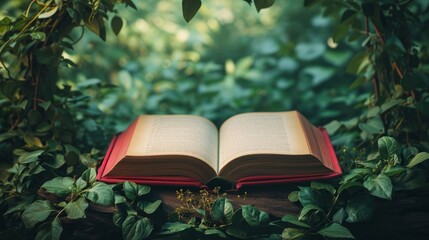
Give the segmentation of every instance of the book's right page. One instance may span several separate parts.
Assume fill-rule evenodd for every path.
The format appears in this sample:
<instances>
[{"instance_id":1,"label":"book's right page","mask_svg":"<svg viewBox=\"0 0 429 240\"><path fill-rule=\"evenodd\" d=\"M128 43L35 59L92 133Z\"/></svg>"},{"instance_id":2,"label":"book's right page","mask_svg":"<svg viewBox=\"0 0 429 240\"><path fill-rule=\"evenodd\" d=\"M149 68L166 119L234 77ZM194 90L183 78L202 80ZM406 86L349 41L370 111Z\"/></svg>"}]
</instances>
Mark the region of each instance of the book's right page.
<instances>
[{"instance_id":1,"label":"book's right page","mask_svg":"<svg viewBox=\"0 0 429 240\"><path fill-rule=\"evenodd\" d=\"M294 111L289 112L249 113L239 114L228 119L221 127L219 137L219 169L221 169L231 161L242 156L257 154L276 154L299 155L307 155L311 153L305 134L299 119L298 112Z\"/></svg>"}]
</instances>

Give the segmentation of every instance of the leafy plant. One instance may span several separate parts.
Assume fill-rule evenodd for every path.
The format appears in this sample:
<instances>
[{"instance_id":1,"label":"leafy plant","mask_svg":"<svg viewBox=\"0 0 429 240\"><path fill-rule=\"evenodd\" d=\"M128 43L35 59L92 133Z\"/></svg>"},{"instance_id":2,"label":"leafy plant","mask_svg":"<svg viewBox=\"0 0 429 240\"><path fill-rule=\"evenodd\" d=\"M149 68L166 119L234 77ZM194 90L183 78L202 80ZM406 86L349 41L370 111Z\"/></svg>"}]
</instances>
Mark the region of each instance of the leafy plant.
<instances>
[{"instance_id":1,"label":"leafy plant","mask_svg":"<svg viewBox=\"0 0 429 240\"><path fill-rule=\"evenodd\" d=\"M374 214L376 206L375 204L376 198L392 200L395 191L415 189L426 183L425 177L421 178L417 177L413 178L412 183L406 181L411 180L405 176L411 172L415 171L423 173L415 166L429 159L429 153L425 152L408 155L406 161L401 161L401 157L398 156L399 149L397 141L390 137L383 137L378 140L378 151L374 154L369 154L369 159L361 160L356 158L353 165L343 176L337 188L330 184L318 182L311 182L310 186L303 187L299 187L299 191L291 192L288 199L293 202L300 202L303 207L300 212L299 216L290 215L286 215L280 220L275 221L270 224L284 229L281 236L285 239L297 239L306 236L319 235L330 238L354 238L353 234L342 224L344 223L354 223L367 221L371 219Z\"/></svg>"},{"instance_id":2,"label":"leafy plant","mask_svg":"<svg viewBox=\"0 0 429 240\"><path fill-rule=\"evenodd\" d=\"M114 202L114 197L113 192L110 186L104 183L95 181L96 174L95 169L91 168L83 173L78 179L73 179L69 177L57 177L46 182L41 187L42 189L56 197L55 201L43 200L37 200L29 205L23 212L21 216L23 222L26 227L30 229L37 227L36 239L60 239L61 234L63 229L61 223L60 217L65 214L68 219L79 219L86 218L85 211L90 204L94 204L104 206L112 206Z\"/></svg>"},{"instance_id":3,"label":"leafy plant","mask_svg":"<svg viewBox=\"0 0 429 240\"><path fill-rule=\"evenodd\" d=\"M148 194L151 189L149 186L142 185L138 185L132 182L123 182L125 183L118 184L113 187L115 191L115 200L116 210L113 216L113 221L115 225L121 228L123 239L146 239L151 235L154 229L153 221L157 218L152 214L158 214L162 200L157 200L153 201L148 198Z\"/></svg>"},{"instance_id":4,"label":"leafy plant","mask_svg":"<svg viewBox=\"0 0 429 240\"><path fill-rule=\"evenodd\" d=\"M200 190L199 196L188 190L186 191L181 190L177 191L177 197L181 204L176 210L176 215L172 220L174 221L165 223L161 228L160 235L166 235L179 236L184 238L201 239L224 239L233 237L240 239L248 239L258 237L269 237L271 229L269 225L270 219L269 215L265 212L259 210L251 205L245 205L234 211L232 202L225 194L219 195L220 188L216 187L211 193L206 190Z\"/></svg>"}]
</instances>

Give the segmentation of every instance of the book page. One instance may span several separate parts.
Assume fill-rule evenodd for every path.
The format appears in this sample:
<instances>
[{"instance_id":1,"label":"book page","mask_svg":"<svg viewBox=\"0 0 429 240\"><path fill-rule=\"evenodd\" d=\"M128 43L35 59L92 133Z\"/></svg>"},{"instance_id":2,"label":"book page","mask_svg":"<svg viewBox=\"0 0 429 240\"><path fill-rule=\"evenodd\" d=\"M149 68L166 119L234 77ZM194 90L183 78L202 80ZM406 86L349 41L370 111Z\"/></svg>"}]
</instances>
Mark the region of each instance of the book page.
<instances>
[{"instance_id":1,"label":"book page","mask_svg":"<svg viewBox=\"0 0 429 240\"><path fill-rule=\"evenodd\" d=\"M290 112L266 113L247 113L234 116L229 119L222 125L219 136L220 140L219 167L220 169L232 160L241 156L253 154L282 154L301 155L310 153L309 147L296 110Z\"/></svg>"},{"instance_id":2,"label":"book page","mask_svg":"<svg viewBox=\"0 0 429 240\"><path fill-rule=\"evenodd\" d=\"M127 152L127 156L148 156L171 155L185 155L195 157L202 160L211 166L215 170L217 169L218 147L218 133L214 124L208 120L199 116L181 115L143 115L139 117L134 134Z\"/></svg>"}]
</instances>

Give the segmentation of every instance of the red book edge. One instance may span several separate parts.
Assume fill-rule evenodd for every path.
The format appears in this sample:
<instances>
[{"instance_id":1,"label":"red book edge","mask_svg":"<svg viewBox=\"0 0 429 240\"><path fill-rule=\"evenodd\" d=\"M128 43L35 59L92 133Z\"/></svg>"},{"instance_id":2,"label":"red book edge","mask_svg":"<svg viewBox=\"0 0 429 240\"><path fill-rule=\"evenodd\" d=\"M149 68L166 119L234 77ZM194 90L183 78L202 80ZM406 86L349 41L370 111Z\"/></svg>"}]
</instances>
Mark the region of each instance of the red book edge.
<instances>
[{"instance_id":1,"label":"red book edge","mask_svg":"<svg viewBox=\"0 0 429 240\"><path fill-rule=\"evenodd\" d=\"M123 176L107 177L103 177L103 174L112 152L114 147L117 142L118 137L116 134L112 139L109 145L108 149L100 167L99 168L97 173L96 180L108 183L120 183L126 181L131 181L140 184L152 185L165 186L181 186L196 187L200 187L204 185L204 184L192 178L186 177L164 176L148 176L144 177L136 176Z\"/></svg>"},{"instance_id":2,"label":"red book edge","mask_svg":"<svg viewBox=\"0 0 429 240\"><path fill-rule=\"evenodd\" d=\"M192 178L187 177L165 176L150 176L142 177L138 176L132 177L127 176L105 177L102 176L105 168L117 139L116 134L112 139L106 154L98 171L96 179L103 182L110 183L118 183L126 181L131 181L140 184L163 186L173 186L196 187L205 187L204 183L198 181ZM332 160L334 171L328 174L319 174L286 176L278 175L273 176L271 175L263 175L248 177L239 180L236 184L236 189L246 186L250 186L297 182L301 182L332 178L342 175L342 172L330 139L325 129L324 128L320 128L324 136Z\"/></svg>"}]
</instances>

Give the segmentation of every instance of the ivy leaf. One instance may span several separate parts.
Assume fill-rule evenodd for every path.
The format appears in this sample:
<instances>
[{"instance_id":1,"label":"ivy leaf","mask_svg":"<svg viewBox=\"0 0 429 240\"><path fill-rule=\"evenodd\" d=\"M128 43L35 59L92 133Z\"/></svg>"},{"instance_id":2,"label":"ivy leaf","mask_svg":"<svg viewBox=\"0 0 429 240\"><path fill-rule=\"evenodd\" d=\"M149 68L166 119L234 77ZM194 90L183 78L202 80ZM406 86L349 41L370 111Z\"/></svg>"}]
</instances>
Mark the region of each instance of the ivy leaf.
<instances>
[{"instance_id":1,"label":"ivy leaf","mask_svg":"<svg viewBox=\"0 0 429 240\"><path fill-rule=\"evenodd\" d=\"M112 206L114 203L114 194L112 188L108 185L102 182L95 182L91 188L87 189L86 196L87 199L96 204L107 206Z\"/></svg>"},{"instance_id":2,"label":"ivy leaf","mask_svg":"<svg viewBox=\"0 0 429 240\"><path fill-rule=\"evenodd\" d=\"M242 207L242 215L244 219L250 226L255 227L262 226L268 224L269 220L270 220L269 216L266 212L258 210L258 209L251 205L245 205L243 206Z\"/></svg>"},{"instance_id":3,"label":"ivy leaf","mask_svg":"<svg viewBox=\"0 0 429 240\"><path fill-rule=\"evenodd\" d=\"M67 204L65 207L65 211L69 219L75 219L84 218L86 217L85 212L85 211L88 206L88 204L85 198L81 197L77 200L72 202L67 203Z\"/></svg>"},{"instance_id":4,"label":"ivy leaf","mask_svg":"<svg viewBox=\"0 0 429 240\"><path fill-rule=\"evenodd\" d=\"M53 8L48 11L43 13L38 16L39 20L40 19L48 18L54 15L58 10L58 6L54 6Z\"/></svg>"},{"instance_id":5,"label":"ivy leaf","mask_svg":"<svg viewBox=\"0 0 429 240\"><path fill-rule=\"evenodd\" d=\"M46 189L47 192L52 193L60 197L64 197L68 196L71 192L71 191L74 181L72 178L68 177L57 177L44 183L41 187L42 188Z\"/></svg>"},{"instance_id":6,"label":"ivy leaf","mask_svg":"<svg viewBox=\"0 0 429 240\"><path fill-rule=\"evenodd\" d=\"M189 22L196 14L201 6L201 0L182 0L182 8L183 16L186 22Z\"/></svg>"},{"instance_id":7,"label":"ivy leaf","mask_svg":"<svg viewBox=\"0 0 429 240\"><path fill-rule=\"evenodd\" d=\"M380 134L384 132L384 126L382 121L380 117L378 115L377 117L369 119L366 123L361 123L359 124L359 128L366 132L370 134Z\"/></svg>"},{"instance_id":8,"label":"ivy leaf","mask_svg":"<svg viewBox=\"0 0 429 240\"><path fill-rule=\"evenodd\" d=\"M254 3L256 8L259 13L261 9L267 8L271 7L274 3L276 1L272 0L254 0Z\"/></svg>"},{"instance_id":9,"label":"ivy leaf","mask_svg":"<svg viewBox=\"0 0 429 240\"><path fill-rule=\"evenodd\" d=\"M337 223L333 223L327 227L322 229L318 231L319 234L325 237L336 238L346 238L355 239L355 238L348 229L341 225Z\"/></svg>"},{"instance_id":10,"label":"ivy leaf","mask_svg":"<svg viewBox=\"0 0 429 240\"><path fill-rule=\"evenodd\" d=\"M348 216L346 220L348 222L353 223L366 221L371 219L373 215L375 209L375 205L373 199L370 195L366 194L367 195L358 195L358 196L351 199L347 202L347 206L345 210L347 212Z\"/></svg>"},{"instance_id":11,"label":"ivy leaf","mask_svg":"<svg viewBox=\"0 0 429 240\"><path fill-rule=\"evenodd\" d=\"M392 196L393 186L391 181L389 177L384 174L380 174L377 176L370 176L365 180L363 184L365 188L367 188L371 195L385 199L389 199L390 200Z\"/></svg>"},{"instance_id":12,"label":"ivy leaf","mask_svg":"<svg viewBox=\"0 0 429 240\"><path fill-rule=\"evenodd\" d=\"M293 192L289 193L288 198L288 200L292 202L296 202L300 200L299 199L298 192L300 191L291 191Z\"/></svg>"},{"instance_id":13,"label":"ivy leaf","mask_svg":"<svg viewBox=\"0 0 429 240\"><path fill-rule=\"evenodd\" d=\"M282 239L294 240L295 239L300 239L305 236L304 232L302 230L294 228L285 228L282 233L281 235Z\"/></svg>"},{"instance_id":14,"label":"ivy leaf","mask_svg":"<svg viewBox=\"0 0 429 240\"><path fill-rule=\"evenodd\" d=\"M35 239L38 240L59 240L63 229L61 225L61 223L58 218L56 218L51 222L42 224L37 233Z\"/></svg>"},{"instance_id":15,"label":"ivy leaf","mask_svg":"<svg viewBox=\"0 0 429 240\"><path fill-rule=\"evenodd\" d=\"M136 198L144 195L150 192L151 188L149 186L143 185L137 185L136 183L126 181L128 182L124 182L123 187L125 194L126 197L131 200L135 200Z\"/></svg>"},{"instance_id":16,"label":"ivy leaf","mask_svg":"<svg viewBox=\"0 0 429 240\"><path fill-rule=\"evenodd\" d=\"M161 235L174 234L182 232L191 228L193 227L191 225L179 222L168 222L162 225L160 232Z\"/></svg>"},{"instance_id":17,"label":"ivy leaf","mask_svg":"<svg viewBox=\"0 0 429 240\"><path fill-rule=\"evenodd\" d=\"M147 214L151 214L155 212L158 209L162 202L161 200L157 200L153 202L144 201L140 201L137 203L137 207L141 209Z\"/></svg>"},{"instance_id":18,"label":"ivy leaf","mask_svg":"<svg viewBox=\"0 0 429 240\"><path fill-rule=\"evenodd\" d=\"M313 210L323 212L323 208L322 210L319 206L312 204L308 204L306 205L302 208L299 218L298 216L298 220L302 220L309 212Z\"/></svg>"},{"instance_id":19,"label":"ivy leaf","mask_svg":"<svg viewBox=\"0 0 429 240\"><path fill-rule=\"evenodd\" d=\"M311 187L315 189L321 190L325 190L332 194L332 195L335 194L336 191L334 187L330 184L323 183L319 182L311 182Z\"/></svg>"},{"instance_id":20,"label":"ivy leaf","mask_svg":"<svg viewBox=\"0 0 429 240\"><path fill-rule=\"evenodd\" d=\"M227 236L224 232L219 229L209 229L204 232L205 235L216 236L222 238L227 238Z\"/></svg>"},{"instance_id":21,"label":"ivy leaf","mask_svg":"<svg viewBox=\"0 0 429 240\"><path fill-rule=\"evenodd\" d=\"M44 150L38 150L30 152L24 151L26 150L16 149L13 153L19 156L18 158L18 162L21 163L29 163L37 161L39 157L43 152L44 154Z\"/></svg>"},{"instance_id":22,"label":"ivy leaf","mask_svg":"<svg viewBox=\"0 0 429 240\"><path fill-rule=\"evenodd\" d=\"M128 215L126 211L127 210L118 210L117 212L116 210L113 216L113 220L114 224L118 227L121 227L123 223L126 219Z\"/></svg>"},{"instance_id":23,"label":"ivy leaf","mask_svg":"<svg viewBox=\"0 0 429 240\"><path fill-rule=\"evenodd\" d=\"M221 221L225 219L227 223L230 223L233 215L233 208L232 204L230 200L226 198L218 198L214 203L212 209L212 214L215 221Z\"/></svg>"},{"instance_id":24,"label":"ivy leaf","mask_svg":"<svg viewBox=\"0 0 429 240\"><path fill-rule=\"evenodd\" d=\"M394 138L386 136L385 136L378 139L378 150L382 159L389 159L397 150L398 145L396 140Z\"/></svg>"},{"instance_id":25,"label":"ivy leaf","mask_svg":"<svg viewBox=\"0 0 429 240\"><path fill-rule=\"evenodd\" d=\"M284 216L283 216L281 220L285 222L291 223L291 224L302 227L306 228L310 228L311 227L307 224L298 220L298 217L297 217L293 215L288 214Z\"/></svg>"},{"instance_id":26,"label":"ivy leaf","mask_svg":"<svg viewBox=\"0 0 429 240\"><path fill-rule=\"evenodd\" d=\"M49 201L43 200L37 200L25 209L21 217L25 226L28 228L32 228L38 223L43 221L47 219L48 217L55 209L51 204Z\"/></svg>"},{"instance_id":27,"label":"ivy leaf","mask_svg":"<svg viewBox=\"0 0 429 240\"><path fill-rule=\"evenodd\" d=\"M333 222L337 223L342 224L343 221L348 217L347 213L344 208L340 208L333 216Z\"/></svg>"},{"instance_id":28,"label":"ivy leaf","mask_svg":"<svg viewBox=\"0 0 429 240\"><path fill-rule=\"evenodd\" d=\"M414 165L416 165L421 163L429 159L429 153L427 152L421 152L417 154L410 160L410 162L405 166L409 168L416 166Z\"/></svg>"},{"instance_id":29,"label":"ivy leaf","mask_svg":"<svg viewBox=\"0 0 429 240\"><path fill-rule=\"evenodd\" d=\"M339 195L345 190L352 187L362 187L362 184L357 182L349 182L342 184L338 189L337 194L338 192L338 196Z\"/></svg>"},{"instance_id":30,"label":"ivy leaf","mask_svg":"<svg viewBox=\"0 0 429 240\"><path fill-rule=\"evenodd\" d=\"M124 0L126 6L129 6L134 9L137 10L137 6L131 1L133 0Z\"/></svg>"},{"instance_id":31,"label":"ivy leaf","mask_svg":"<svg viewBox=\"0 0 429 240\"><path fill-rule=\"evenodd\" d=\"M78 192L82 191L88 184L88 183L81 178L78 178L75 183L75 185L77 189Z\"/></svg>"},{"instance_id":32,"label":"ivy leaf","mask_svg":"<svg viewBox=\"0 0 429 240\"><path fill-rule=\"evenodd\" d=\"M322 207L327 205L330 204L332 197L328 192L322 191L317 190L310 187L300 187L299 186L300 190L298 193L299 200L303 206L310 204L314 204L318 206L322 206Z\"/></svg>"},{"instance_id":33,"label":"ivy leaf","mask_svg":"<svg viewBox=\"0 0 429 240\"><path fill-rule=\"evenodd\" d=\"M138 217L133 215L129 215L123 223L122 226L122 235L124 239L131 240L138 240L147 238L151 233L153 229L153 227L149 219L145 217L141 218Z\"/></svg>"},{"instance_id":34,"label":"ivy leaf","mask_svg":"<svg viewBox=\"0 0 429 240\"><path fill-rule=\"evenodd\" d=\"M111 27L115 35L118 35L120 32L123 26L123 22L122 18L118 17L119 16L114 16L111 21Z\"/></svg>"},{"instance_id":35,"label":"ivy leaf","mask_svg":"<svg viewBox=\"0 0 429 240\"><path fill-rule=\"evenodd\" d=\"M83 172L80 178L81 178L87 182L91 184L93 184L96 180L96 173L95 168L89 168Z\"/></svg>"}]
</instances>

